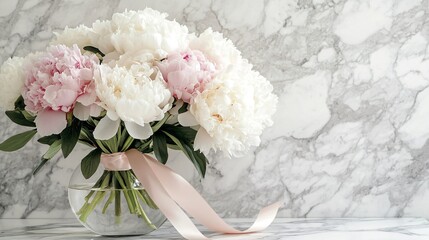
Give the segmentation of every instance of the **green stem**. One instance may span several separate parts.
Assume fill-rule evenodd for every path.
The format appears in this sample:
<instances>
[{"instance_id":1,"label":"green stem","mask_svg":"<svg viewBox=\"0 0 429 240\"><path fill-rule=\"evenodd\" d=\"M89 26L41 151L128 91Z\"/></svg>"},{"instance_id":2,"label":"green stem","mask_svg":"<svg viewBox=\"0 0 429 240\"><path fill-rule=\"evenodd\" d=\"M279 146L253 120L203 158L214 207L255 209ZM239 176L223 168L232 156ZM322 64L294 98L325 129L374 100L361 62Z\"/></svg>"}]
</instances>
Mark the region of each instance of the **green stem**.
<instances>
[{"instance_id":1,"label":"green stem","mask_svg":"<svg viewBox=\"0 0 429 240\"><path fill-rule=\"evenodd\" d=\"M140 192L136 189L132 189L131 191L134 198L134 200L138 206L140 213L143 218L150 227L154 229L158 229L157 228L152 222L147 215L145 211L139 201L137 197L137 196L139 193Z\"/></svg>"},{"instance_id":2,"label":"green stem","mask_svg":"<svg viewBox=\"0 0 429 240\"><path fill-rule=\"evenodd\" d=\"M119 128L118 141L119 143L118 147L122 149L124 149L119 146L124 146L125 142L128 138L129 136L126 130L124 129L122 129L122 124Z\"/></svg>"},{"instance_id":3,"label":"green stem","mask_svg":"<svg viewBox=\"0 0 429 240\"><path fill-rule=\"evenodd\" d=\"M115 190L114 192L115 198L115 221L118 225L120 223L121 209L121 194L119 190ZM119 185L117 180L113 173L112 174L112 180L114 183L114 189L119 189Z\"/></svg>"},{"instance_id":4,"label":"green stem","mask_svg":"<svg viewBox=\"0 0 429 240\"><path fill-rule=\"evenodd\" d=\"M77 215L81 215L84 211L85 212L89 204L89 201L92 196L95 192L94 190L91 190L88 195L84 197L85 202L84 204L77 213ZM109 171L104 171L102 175L97 181L92 188L92 189L99 188L101 185L104 179L109 175L108 172Z\"/></svg>"},{"instance_id":5,"label":"green stem","mask_svg":"<svg viewBox=\"0 0 429 240\"><path fill-rule=\"evenodd\" d=\"M119 190L115 190L114 192L115 198L115 221L118 225L121 222L120 217L122 213L121 210L121 205L120 192Z\"/></svg>"},{"instance_id":6,"label":"green stem","mask_svg":"<svg viewBox=\"0 0 429 240\"><path fill-rule=\"evenodd\" d=\"M104 206L102 210L102 213L105 214L107 209L109 205L113 202L114 198L115 194L114 196L114 191L110 191L110 193L109 197Z\"/></svg>"},{"instance_id":7,"label":"green stem","mask_svg":"<svg viewBox=\"0 0 429 240\"><path fill-rule=\"evenodd\" d=\"M96 142L99 148L105 153L110 153L110 151L104 146L103 142L97 139L95 139Z\"/></svg>"},{"instance_id":8,"label":"green stem","mask_svg":"<svg viewBox=\"0 0 429 240\"><path fill-rule=\"evenodd\" d=\"M134 206L130 199L129 194L127 191L125 191L127 188L119 172L114 172L115 176L119 183L123 191L124 196L129 207L130 212L131 214L136 213Z\"/></svg>"},{"instance_id":9,"label":"green stem","mask_svg":"<svg viewBox=\"0 0 429 240\"><path fill-rule=\"evenodd\" d=\"M85 209L82 213L79 218L82 222L86 222L87 219L90 213L92 213L95 208L100 201L105 197L103 196L107 193L104 191L98 191L91 202ZM110 178L109 177L105 177L100 187L102 189L107 188L105 187L109 185Z\"/></svg>"},{"instance_id":10,"label":"green stem","mask_svg":"<svg viewBox=\"0 0 429 240\"><path fill-rule=\"evenodd\" d=\"M141 153L146 148L152 143L152 139L148 141L141 145L138 149Z\"/></svg>"},{"instance_id":11,"label":"green stem","mask_svg":"<svg viewBox=\"0 0 429 240\"><path fill-rule=\"evenodd\" d=\"M109 178L111 179L110 182L110 187L111 189L109 197L104 206L102 210L102 212L104 215L109 205L113 202L115 195L114 186L112 174L108 174L110 175Z\"/></svg>"},{"instance_id":12,"label":"green stem","mask_svg":"<svg viewBox=\"0 0 429 240\"><path fill-rule=\"evenodd\" d=\"M104 192L99 191L101 192L97 192L93 200L88 206L79 218L82 222L86 222L89 215L94 210L96 206L103 198L106 193L106 192L102 191Z\"/></svg>"},{"instance_id":13,"label":"green stem","mask_svg":"<svg viewBox=\"0 0 429 240\"><path fill-rule=\"evenodd\" d=\"M140 214L149 226L154 229L158 229L156 227L151 221L148 217L143 208L141 204L138 200L137 194L139 193L139 190L134 188L131 185L130 188L130 192L133 198L135 204ZM133 179L131 171L127 171L123 173L124 176L125 174L127 178L130 185L134 182Z\"/></svg>"},{"instance_id":14,"label":"green stem","mask_svg":"<svg viewBox=\"0 0 429 240\"><path fill-rule=\"evenodd\" d=\"M139 190L139 194L140 198L144 199L144 200L149 207L153 209L158 209L157 205L155 203L152 199L147 193L145 190Z\"/></svg>"},{"instance_id":15,"label":"green stem","mask_svg":"<svg viewBox=\"0 0 429 240\"><path fill-rule=\"evenodd\" d=\"M121 152L123 152L129 149L129 148L133 142L134 140L135 139L130 136L129 135L125 142L122 148L121 147Z\"/></svg>"},{"instance_id":16,"label":"green stem","mask_svg":"<svg viewBox=\"0 0 429 240\"><path fill-rule=\"evenodd\" d=\"M165 123L171 115L170 113L166 112L164 118L155 124L152 128L152 129L154 133L160 129Z\"/></svg>"},{"instance_id":17,"label":"green stem","mask_svg":"<svg viewBox=\"0 0 429 240\"><path fill-rule=\"evenodd\" d=\"M123 194L131 214L135 214L146 222L147 225L156 230L156 227L149 218L142 206L146 205L153 209L158 209L156 205L144 189L135 188L134 183L136 179L134 173L130 170L127 171L104 171L103 174L94 185L92 189L85 198L85 202L77 214L82 222L86 222L88 217L94 210L98 204L102 204L103 201L107 196L109 190L110 194L105 202L101 212L105 214L109 206L114 202L115 223L119 224L121 221L120 217L121 215L121 191Z\"/></svg>"}]
</instances>

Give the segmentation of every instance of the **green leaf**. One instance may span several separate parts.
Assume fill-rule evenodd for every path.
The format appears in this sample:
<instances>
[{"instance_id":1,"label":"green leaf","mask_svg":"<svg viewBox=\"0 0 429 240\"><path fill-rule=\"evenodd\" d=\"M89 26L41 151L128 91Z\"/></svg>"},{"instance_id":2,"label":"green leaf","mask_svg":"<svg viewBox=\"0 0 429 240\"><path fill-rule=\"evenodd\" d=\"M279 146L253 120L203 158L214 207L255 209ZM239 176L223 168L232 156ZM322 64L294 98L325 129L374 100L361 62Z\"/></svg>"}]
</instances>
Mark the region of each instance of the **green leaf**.
<instances>
[{"instance_id":1,"label":"green leaf","mask_svg":"<svg viewBox=\"0 0 429 240\"><path fill-rule=\"evenodd\" d=\"M156 157L160 162L164 164L167 162L168 158L168 154L166 138L165 134L156 132L158 133L153 135L153 149Z\"/></svg>"},{"instance_id":2,"label":"green leaf","mask_svg":"<svg viewBox=\"0 0 429 240\"><path fill-rule=\"evenodd\" d=\"M162 129L163 130L168 132L175 136L177 138L185 142L192 143L194 142L197 132L196 130L189 127L176 126L168 125L164 125Z\"/></svg>"},{"instance_id":3,"label":"green leaf","mask_svg":"<svg viewBox=\"0 0 429 240\"><path fill-rule=\"evenodd\" d=\"M193 150L192 146L186 145L188 144L183 144L184 147L190 157L190 159L200 174L204 179L205 175L206 169L206 164L207 162L199 156L198 157L195 155L200 154Z\"/></svg>"},{"instance_id":4,"label":"green leaf","mask_svg":"<svg viewBox=\"0 0 429 240\"><path fill-rule=\"evenodd\" d=\"M192 162L202 177L204 178L206 170L206 166L207 162L205 156L203 157L200 155L204 155L198 151L194 151L192 147L189 143L189 145L183 142L174 136L168 133L168 132L162 131L177 145Z\"/></svg>"},{"instance_id":5,"label":"green leaf","mask_svg":"<svg viewBox=\"0 0 429 240\"><path fill-rule=\"evenodd\" d=\"M32 139L32 138L37 132L36 128L32 130L28 131L16 135L11 137L0 144L0 150L8 152L15 151L21 148Z\"/></svg>"},{"instance_id":6,"label":"green leaf","mask_svg":"<svg viewBox=\"0 0 429 240\"><path fill-rule=\"evenodd\" d=\"M146 148L141 151L143 153L148 153L148 154L153 152L153 148L151 147L147 148Z\"/></svg>"},{"instance_id":7,"label":"green leaf","mask_svg":"<svg viewBox=\"0 0 429 240\"><path fill-rule=\"evenodd\" d=\"M25 109L25 105L24 100L22 96L21 96L15 101L14 105L15 109L25 110L23 109Z\"/></svg>"},{"instance_id":8,"label":"green leaf","mask_svg":"<svg viewBox=\"0 0 429 240\"><path fill-rule=\"evenodd\" d=\"M63 153L64 158L67 158L74 148L78 142L81 130L81 126L80 121L73 121L71 126L70 126L66 128L61 132L62 146L61 148Z\"/></svg>"},{"instance_id":9,"label":"green leaf","mask_svg":"<svg viewBox=\"0 0 429 240\"><path fill-rule=\"evenodd\" d=\"M178 111L179 114L186 112L188 107L188 103L183 103L183 104Z\"/></svg>"},{"instance_id":10,"label":"green leaf","mask_svg":"<svg viewBox=\"0 0 429 240\"><path fill-rule=\"evenodd\" d=\"M48 159L48 160L55 156L59 151L61 149L61 145L62 141L63 140L59 139L57 140L51 144L49 148L45 154L43 155L43 159Z\"/></svg>"},{"instance_id":11,"label":"green leaf","mask_svg":"<svg viewBox=\"0 0 429 240\"><path fill-rule=\"evenodd\" d=\"M89 179L96 171L100 162L101 153L102 153L100 149L97 148L92 151L86 156L82 159L81 165L81 169L83 176L87 179Z\"/></svg>"},{"instance_id":12,"label":"green leaf","mask_svg":"<svg viewBox=\"0 0 429 240\"><path fill-rule=\"evenodd\" d=\"M84 123L81 129L81 133L80 138L84 139L90 142L91 142L92 145L95 146L95 142L96 142L93 136L92 132L93 130L92 131L88 129L87 128Z\"/></svg>"},{"instance_id":13,"label":"green leaf","mask_svg":"<svg viewBox=\"0 0 429 240\"><path fill-rule=\"evenodd\" d=\"M8 117L15 123L22 126L33 127L35 127L36 126L34 122L31 121L26 119L22 112L18 110L15 110L11 111L7 111L5 112Z\"/></svg>"},{"instance_id":14,"label":"green leaf","mask_svg":"<svg viewBox=\"0 0 429 240\"><path fill-rule=\"evenodd\" d=\"M42 167L48 162L48 159L41 158L43 159L41 161L38 165L38 166L34 169L32 174L35 175L39 172Z\"/></svg>"},{"instance_id":15,"label":"green leaf","mask_svg":"<svg viewBox=\"0 0 429 240\"><path fill-rule=\"evenodd\" d=\"M41 138L40 137L37 141L42 144L51 145L57 140L60 139L60 135L56 134L52 134L54 135L45 136Z\"/></svg>"},{"instance_id":16,"label":"green leaf","mask_svg":"<svg viewBox=\"0 0 429 240\"><path fill-rule=\"evenodd\" d=\"M190 157L187 152L183 146L181 141L179 139L172 135L167 132L163 131L161 131L165 134L181 149L182 149L182 150L189 159Z\"/></svg>"},{"instance_id":17,"label":"green leaf","mask_svg":"<svg viewBox=\"0 0 429 240\"><path fill-rule=\"evenodd\" d=\"M36 117L29 113L28 111L24 110L20 110L24 117L28 120L32 122L34 122Z\"/></svg>"},{"instance_id":18,"label":"green leaf","mask_svg":"<svg viewBox=\"0 0 429 240\"><path fill-rule=\"evenodd\" d=\"M91 46L86 46L82 48L85 50L91 52L95 54L99 54L102 57L106 56L105 55L105 54L101 52L98 48Z\"/></svg>"},{"instance_id":19,"label":"green leaf","mask_svg":"<svg viewBox=\"0 0 429 240\"><path fill-rule=\"evenodd\" d=\"M173 144L167 144L167 147L174 150L179 150L180 151L181 150L177 145Z\"/></svg>"},{"instance_id":20,"label":"green leaf","mask_svg":"<svg viewBox=\"0 0 429 240\"><path fill-rule=\"evenodd\" d=\"M92 144L93 143L85 139L79 139L79 141L78 142L85 145L90 147L94 147L94 145Z\"/></svg>"},{"instance_id":21,"label":"green leaf","mask_svg":"<svg viewBox=\"0 0 429 240\"><path fill-rule=\"evenodd\" d=\"M206 170L206 165L209 164L209 162L207 158L203 153L198 150L194 150L194 155L198 162L200 162L201 166L203 164L205 165L204 168L204 175Z\"/></svg>"}]
</instances>

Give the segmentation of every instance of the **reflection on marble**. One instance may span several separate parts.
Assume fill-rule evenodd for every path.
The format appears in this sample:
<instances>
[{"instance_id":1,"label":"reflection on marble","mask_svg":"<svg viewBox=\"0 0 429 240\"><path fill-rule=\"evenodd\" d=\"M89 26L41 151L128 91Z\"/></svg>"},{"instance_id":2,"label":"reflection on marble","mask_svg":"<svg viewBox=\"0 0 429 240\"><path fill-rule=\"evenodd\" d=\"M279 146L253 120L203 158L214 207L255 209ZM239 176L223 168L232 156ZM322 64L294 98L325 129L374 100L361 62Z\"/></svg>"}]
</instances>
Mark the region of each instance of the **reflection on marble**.
<instances>
[{"instance_id":1,"label":"reflection on marble","mask_svg":"<svg viewBox=\"0 0 429 240\"><path fill-rule=\"evenodd\" d=\"M219 156L211 156L207 178L195 185L221 215L232 217L251 217L263 206L284 197L286 205L279 214L285 217L383 217L412 216L429 217L429 209L426 204L429 197L428 151L429 123L429 47L428 0L247 0L160 1L107 0L97 1L77 0L71 1L9 0L0 2L0 63L12 55L22 56L31 51L43 49L52 37L52 31L80 24L89 24L95 20L109 18L113 13L127 9L141 9L147 6L170 13L170 18L189 26L190 30L200 32L210 26L229 37L262 74L272 82L280 100L274 126L265 132L262 145L240 159L225 159ZM71 172L85 153L85 148L64 160L55 159L36 177L31 177L31 170L38 162L43 149L34 142L17 153L0 153L0 216L6 218L30 218L71 216L66 197L66 185ZM196 179L196 174L188 161L179 156L169 164L190 179ZM2 115L0 119L0 140L22 130L12 124Z\"/></svg>"},{"instance_id":2,"label":"reflection on marble","mask_svg":"<svg viewBox=\"0 0 429 240\"><path fill-rule=\"evenodd\" d=\"M427 240L429 237L429 223L426 219L416 218L388 219L363 219L277 219L269 228L262 232L243 235L220 235L205 231L202 232L212 239L238 240L243 239L249 240L253 239L276 240L324 240L328 239L343 240L351 240L355 239L366 240ZM0 240L12 239L16 240L33 239L49 239L53 240L66 239L82 240L87 239L118 239L113 237L106 237L95 235L77 223L77 220L71 219L0 219ZM182 239L172 226L167 222L158 230L144 236L144 239ZM251 225L252 220L248 219L229 219L228 222L237 227L241 227L245 228ZM121 237L121 239L126 239L133 240L142 239L142 236Z\"/></svg>"}]
</instances>

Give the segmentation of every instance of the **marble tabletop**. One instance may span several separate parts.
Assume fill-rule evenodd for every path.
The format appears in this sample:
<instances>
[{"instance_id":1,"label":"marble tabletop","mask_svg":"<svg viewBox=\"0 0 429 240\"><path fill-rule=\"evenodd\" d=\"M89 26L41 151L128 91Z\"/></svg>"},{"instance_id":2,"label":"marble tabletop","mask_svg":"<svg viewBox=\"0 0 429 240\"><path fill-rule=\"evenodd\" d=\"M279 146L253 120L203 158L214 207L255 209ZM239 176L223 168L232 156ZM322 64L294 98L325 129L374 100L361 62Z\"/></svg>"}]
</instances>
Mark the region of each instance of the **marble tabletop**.
<instances>
[{"instance_id":1,"label":"marble tabletop","mask_svg":"<svg viewBox=\"0 0 429 240\"><path fill-rule=\"evenodd\" d=\"M423 218L362 218L346 219L342 218L326 219L302 219L282 218L276 220L270 227L263 232L245 235L239 235L219 236L205 232L211 239L256 239L277 240L281 239L288 240L324 240L328 239L337 240L425 240L429 239L429 222ZM83 227L74 219L0 219L0 240L12 239L16 240L25 239L42 239L46 240L65 239L127 239L131 240L140 239L182 239L174 229L168 222L158 230L148 235L142 236L126 237L116 238L99 236L90 232ZM228 222L237 227L245 227L250 225L252 219L228 219Z\"/></svg>"}]
</instances>

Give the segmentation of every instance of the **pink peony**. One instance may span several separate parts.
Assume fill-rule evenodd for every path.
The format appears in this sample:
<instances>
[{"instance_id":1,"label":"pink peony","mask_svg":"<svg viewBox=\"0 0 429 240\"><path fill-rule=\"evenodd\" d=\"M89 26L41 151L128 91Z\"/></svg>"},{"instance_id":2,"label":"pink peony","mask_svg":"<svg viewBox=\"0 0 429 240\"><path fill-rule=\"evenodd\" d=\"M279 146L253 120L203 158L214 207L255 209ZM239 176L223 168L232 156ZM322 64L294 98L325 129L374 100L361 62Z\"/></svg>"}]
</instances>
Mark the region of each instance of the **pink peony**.
<instances>
[{"instance_id":1,"label":"pink peony","mask_svg":"<svg viewBox=\"0 0 429 240\"><path fill-rule=\"evenodd\" d=\"M96 100L96 93L94 89L93 73L98 61L95 55L88 56L82 55L76 44L71 49L63 45L56 45L48 47L46 52L40 53L33 56L30 62L26 67L26 78L22 94L26 106L26 110L37 115L35 122L39 133L43 136L47 135L60 133L67 126L66 113L72 111L77 103L90 107Z\"/></svg>"},{"instance_id":2,"label":"pink peony","mask_svg":"<svg viewBox=\"0 0 429 240\"><path fill-rule=\"evenodd\" d=\"M173 96L177 99L181 99L189 104L195 95L202 92L205 86L214 76L216 70L214 64L207 60L203 54L203 53L197 50L186 50L188 51L169 54L167 58L158 64L158 66Z\"/></svg>"}]
</instances>

